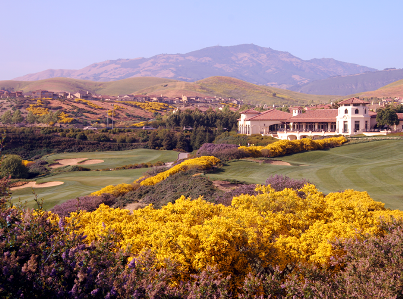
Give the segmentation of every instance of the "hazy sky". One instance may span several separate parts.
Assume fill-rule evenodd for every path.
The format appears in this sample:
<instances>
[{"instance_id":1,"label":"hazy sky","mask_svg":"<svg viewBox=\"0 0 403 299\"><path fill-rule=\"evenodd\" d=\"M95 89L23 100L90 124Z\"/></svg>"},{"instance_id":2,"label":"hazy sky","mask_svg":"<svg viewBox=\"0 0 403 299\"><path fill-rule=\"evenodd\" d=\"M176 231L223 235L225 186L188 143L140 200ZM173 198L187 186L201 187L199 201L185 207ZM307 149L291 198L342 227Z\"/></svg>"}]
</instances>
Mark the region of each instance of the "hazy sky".
<instances>
[{"instance_id":1,"label":"hazy sky","mask_svg":"<svg viewBox=\"0 0 403 299\"><path fill-rule=\"evenodd\" d=\"M96 62L124 58L150 57L162 53L172 54L189 52L216 45L227 46L252 43L256 45L289 52L293 55L306 60L314 58L330 58L380 69L391 67L403 68L403 0L365 0L312 1L306 0L259 0L203 0L125 0L104 1L100 0L0 0L2 13L0 19L0 81L48 69L79 69Z\"/></svg>"}]
</instances>

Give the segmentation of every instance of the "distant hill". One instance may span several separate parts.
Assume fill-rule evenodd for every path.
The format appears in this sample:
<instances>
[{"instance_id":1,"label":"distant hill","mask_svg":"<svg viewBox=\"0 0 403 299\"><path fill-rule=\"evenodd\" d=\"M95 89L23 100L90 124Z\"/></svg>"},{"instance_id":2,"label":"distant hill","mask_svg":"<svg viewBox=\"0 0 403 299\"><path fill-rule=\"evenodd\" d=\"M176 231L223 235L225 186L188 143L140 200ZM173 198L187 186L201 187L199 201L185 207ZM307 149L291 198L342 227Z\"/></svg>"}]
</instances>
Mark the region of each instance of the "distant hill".
<instances>
[{"instance_id":1,"label":"distant hill","mask_svg":"<svg viewBox=\"0 0 403 299\"><path fill-rule=\"evenodd\" d=\"M0 88L19 90L27 92L39 89L43 89L55 92L60 91L65 91L73 93L82 90L97 94L109 95L140 94L158 96L162 95L172 97L187 95L185 96L217 97L241 99L248 103L254 104L281 105L300 105L312 103L317 103L333 101L342 98L337 96L317 95L304 94L273 87L257 85L237 79L229 77L216 76L193 82L178 81L160 78L142 77L130 78L116 81L106 82L101 82L63 78L57 78L35 81L0 81Z\"/></svg>"},{"instance_id":2,"label":"distant hill","mask_svg":"<svg viewBox=\"0 0 403 299\"><path fill-rule=\"evenodd\" d=\"M81 80L66 78L54 78L36 81L16 81L10 80L0 81L0 89L12 89L16 91L21 90L25 92L41 89L48 90L54 92L64 91L73 93L82 90L97 94L110 95L118 95L135 93L138 90L151 86L175 81L173 80L161 78L145 77L137 77L117 81L105 82L100 82L85 80Z\"/></svg>"},{"instance_id":3,"label":"distant hill","mask_svg":"<svg viewBox=\"0 0 403 299\"><path fill-rule=\"evenodd\" d=\"M379 71L339 77L333 77L321 80L310 82L301 86L297 85L288 89L295 91L308 94L328 94L345 96L346 95L363 92L375 90L398 80L403 79L403 69L391 69L389 70Z\"/></svg>"},{"instance_id":4,"label":"distant hill","mask_svg":"<svg viewBox=\"0 0 403 299\"><path fill-rule=\"evenodd\" d=\"M402 79L382 87L376 90L362 93L359 94L360 97L366 97L371 98L369 97L388 98L393 98L398 97L403 98L403 79Z\"/></svg>"},{"instance_id":5,"label":"distant hill","mask_svg":"<svg viewBox=\"0 0 403 299\"><path fill-rule=\"evenodd\" d=\"M338 75L343 76L377 70L355 64L338 61L330 58L322 59L303 60L287 52L277 51L270 48L261 47L251 44L241 45L224 47L220 46L210 47L184 54L162 54L147 58L126 59L110 60L93 64L79 70L48 70L15 78L15 80L26 81L41 80L56 77L66 77L84 80L101 81L112 81L135 77L157 77L192 82L214 76L226 76L257 84L285 88L310 82L314 80L319 80Z\"/></svg>"},{"instance_id":6,"label":"distant hill","mask_svg":"<svg viewBox=\"0 0 403 299\"><path fill-rule=\"evenodd\" d=\"M156 85L137 91L141 94L152 95L161 95L173 97L182 95L193 96L203 96L241 99L248 103L254 104L281 105L300 105L312 103L326 103L340 99L340 96L312 95L304 94L273 87L257 85L234 78L228 77L217 76L211 77L191 83L189 82L178 81Z\"/></svg>"}]
</instances>

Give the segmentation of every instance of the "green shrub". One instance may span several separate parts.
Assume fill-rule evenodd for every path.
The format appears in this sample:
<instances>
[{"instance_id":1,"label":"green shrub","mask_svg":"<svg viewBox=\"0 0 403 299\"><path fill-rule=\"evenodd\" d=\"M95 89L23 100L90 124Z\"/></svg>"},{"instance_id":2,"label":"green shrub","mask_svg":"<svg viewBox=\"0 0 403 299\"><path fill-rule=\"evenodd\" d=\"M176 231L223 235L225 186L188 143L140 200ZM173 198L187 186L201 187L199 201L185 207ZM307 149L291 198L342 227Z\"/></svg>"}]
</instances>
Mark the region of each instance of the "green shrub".
<instances>
[{"instance_id":1,"label":"green shrub","mask_svg":"<svg viewBox=\"0 0 403 299\"><path fill-rule=\"evenodd\" d=\"M28 168L24 165L22 163L22 159L20 156L16 155L7 155L2 161L0 166L1 174L2 176L6 176L10 175L12 179L13 178L26 178L28 175Z\"/></svg>"}]
</instances>

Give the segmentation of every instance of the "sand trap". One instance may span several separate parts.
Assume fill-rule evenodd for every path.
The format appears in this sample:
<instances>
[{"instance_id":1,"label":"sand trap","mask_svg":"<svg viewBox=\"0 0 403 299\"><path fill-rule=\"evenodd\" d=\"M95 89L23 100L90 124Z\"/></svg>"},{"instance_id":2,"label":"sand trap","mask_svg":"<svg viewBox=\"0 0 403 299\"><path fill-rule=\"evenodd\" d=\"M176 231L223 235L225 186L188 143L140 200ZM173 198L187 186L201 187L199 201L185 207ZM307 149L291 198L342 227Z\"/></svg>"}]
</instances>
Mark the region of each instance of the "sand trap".
<instances>
[{"instance_id":1,"label":"sand trap","mask_svg":"<svg viewBox=\"0 0 403 299\"><path fill-rule=\"evenodd\" d=\"M86 160L82 162L77 163L80 165L86 165L97 164L105 162L103 161L105 160L100 160L92 159L94 160L88 159L90 160Z\"/></svg>"},{"instance_id":2,"label":"sand trap","mask_svg":"<svg viewBox=\"0 0 403 299\"><path fill-rule=\"evenodd\" d=\"M70 165L86 165L102 163L105 161L103 160L93 160L86 158L76 158L74 159L65 159L55 160L56 163L49 165L50 168L56 168L65 166Z\"/></svg>"},{"instance_id":3,"label":"sand trap","mask_svg":"<svg viewBox=\"0 0 403 299\"><path fill-rule=\"evenodd\" d=\"M28 183L21 186L15 187L10 188L10 190L16 190L30 187L33 188L40 188L51 187L61 185L65 183L61 181L52 181L54 182L49 182L37 184L36 182L28 182Z\"/></svg>"},{"instance_id":4,"label":"sand trap","mask_svg":"<svg viewBox=\"0 0 403 299\"><path fill-rule=\"evenodd\" d=\"M276 161L269 160L271 161L266 162L273 165L280 165L287 166L291 166L291 164L287 162L275 160Z\"/></svg>"}]
</instances>

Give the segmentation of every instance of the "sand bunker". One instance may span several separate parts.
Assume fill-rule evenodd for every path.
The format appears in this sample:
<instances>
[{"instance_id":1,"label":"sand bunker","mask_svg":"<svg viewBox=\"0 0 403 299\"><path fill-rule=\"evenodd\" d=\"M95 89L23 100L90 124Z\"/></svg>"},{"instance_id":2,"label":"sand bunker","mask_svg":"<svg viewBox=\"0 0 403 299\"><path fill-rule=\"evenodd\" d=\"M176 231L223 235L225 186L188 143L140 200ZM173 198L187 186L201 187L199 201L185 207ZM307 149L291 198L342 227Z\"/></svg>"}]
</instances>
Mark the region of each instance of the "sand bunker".
<instances>
[{"instance_id":1,"label":"sand bunker","mask_svg":"<svg viewBox=\"0 0 403 299\"><path fill-rule=\"evenodd\" d=\"M52 181L54 182L49 182L37 184L36 182L28 182L28 183L21 186L15 187L10 188L10 190L17 190L19 189L31 187L32 188L40 188L51 187L61 185L65 183L61 181Z\"/></svg>"},{"instance_id":2,"label":"sand bunker","mask_svg":"<svg viewBox=\"0 0 403 299\"><path fill-rule=\"evenodd\" d=\"M105 161L103 160L98 160L94 159L92 160L88 160L78 163L80 165L86 165L97 164L102 163Z\"/></svg>"},{"instance_id":3,"label":"sand bunker","mask_svg":"<svg viewBox=\"0 0 403 299\"><path fill-rule=\"evenodd\" d=\"M64 167L62 166L73 165L86 165L102 163L105 161L103 160L93 160L86 158L76 158L74 159L65 159L55 160L55 163L50 165L49 166L49 167L53 168Z\"/></svg>"},{"instance_id":4,"label":"sand bunker","mask_svg":"<svg viewBox=\"0 0 403 299\"><path fill-rule=\"evenodd\" d=\"M276 160L269 160L267 163L274 165L280 165L287 166L291 166L291 164L287 162Z\"/></svg>"}]
</instances>

